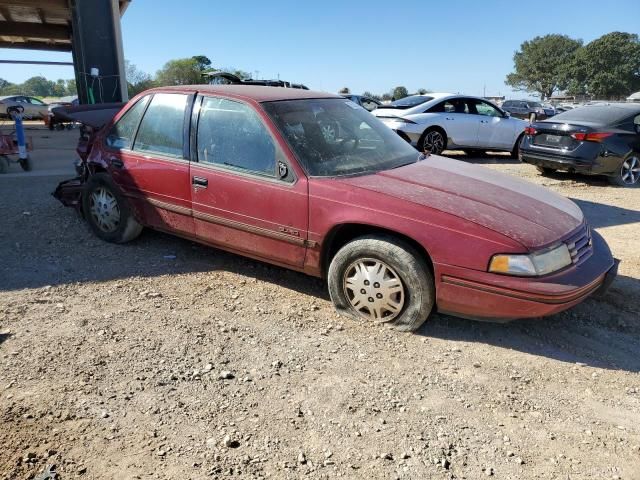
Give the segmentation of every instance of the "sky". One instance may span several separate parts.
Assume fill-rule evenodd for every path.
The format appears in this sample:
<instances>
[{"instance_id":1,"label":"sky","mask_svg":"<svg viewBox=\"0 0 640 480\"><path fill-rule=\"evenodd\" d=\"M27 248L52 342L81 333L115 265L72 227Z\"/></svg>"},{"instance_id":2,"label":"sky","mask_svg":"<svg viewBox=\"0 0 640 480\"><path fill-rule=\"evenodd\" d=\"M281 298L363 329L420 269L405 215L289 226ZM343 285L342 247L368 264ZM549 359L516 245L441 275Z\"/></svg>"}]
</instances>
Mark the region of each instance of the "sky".
<instances>
[{"instance_id":1,"label":"sky","mask_svg":"<svg viewBox=\"0 0 640 480\"><path fill-rule=\"evenodd\" d=\"M434 2L407 0L401 2L370 0L322 0L254 0L234 1L186 0L132 0L122 20L124 57L144 71L153 74L168 60L196 55L207 55L216 67L234 67L264 78L278 78L304 84L313 89L333 92L348 86L353 93L384 93L399 85L405 85L410 92L419 89L477 95L505 95L512 98L524 96L509 89L504 82L505 76L512 71L514 53L524 41L539 35L559 33L588 42L612 31L640 33L640 0L618 0L606 2L591 0L564 0L527 2L508 0L449 0ZM16 83L38 74L53 79L74 77L72 67L0 65L0 77ZM0 59L71 61L71 53L0 49Z\"/></svg>"}]
</instances>

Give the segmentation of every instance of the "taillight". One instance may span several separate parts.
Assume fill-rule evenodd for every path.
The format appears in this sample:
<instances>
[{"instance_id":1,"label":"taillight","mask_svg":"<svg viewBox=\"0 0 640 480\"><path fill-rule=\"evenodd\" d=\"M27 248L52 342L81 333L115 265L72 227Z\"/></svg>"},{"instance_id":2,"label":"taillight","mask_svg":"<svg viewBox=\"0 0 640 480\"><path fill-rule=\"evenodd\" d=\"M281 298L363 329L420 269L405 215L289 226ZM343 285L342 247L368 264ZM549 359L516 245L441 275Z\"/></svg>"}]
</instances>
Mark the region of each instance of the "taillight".
<instances>
[{"instance_id":1,"label":"taillight","mask_svg":"<svg viewBox=\"0 0 640 480\"><path fill-rule=\"evenodd\" d=\"M575 133L571 134L571 137L579 141L601 142L605 139L613 135L613 133L607 132L595 132L591 133Z\"/></svg>"},{"instance_id":2,"label":"taillight","mask_svg":"<svg viewBox=\"0 0 640 480\"><path fill-rule=\"evenodd\" d=\"M525 135L530 135L532 136L537 134L537 132L535 128L533 127L526 127L524 130Z\"/></svg>"}]
</instances>

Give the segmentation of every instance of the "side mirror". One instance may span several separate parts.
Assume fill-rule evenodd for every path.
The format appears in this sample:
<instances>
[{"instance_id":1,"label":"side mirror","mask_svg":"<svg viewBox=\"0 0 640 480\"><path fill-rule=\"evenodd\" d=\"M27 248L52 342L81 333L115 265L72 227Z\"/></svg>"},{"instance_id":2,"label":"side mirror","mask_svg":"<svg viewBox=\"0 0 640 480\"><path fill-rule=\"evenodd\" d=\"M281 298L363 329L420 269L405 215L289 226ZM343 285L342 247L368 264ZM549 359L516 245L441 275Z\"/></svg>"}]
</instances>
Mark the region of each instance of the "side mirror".
<instances>
[{"instance_id":1,"label":"side mirror","mask_svg":"<svg viewBox=\"0 0 640 480\"><path fill-rule=\"evenodd\" d=\"M510 112L506 111L503 111L504 117L509 118L511 116Z\"/></svg>"}]
</instances>

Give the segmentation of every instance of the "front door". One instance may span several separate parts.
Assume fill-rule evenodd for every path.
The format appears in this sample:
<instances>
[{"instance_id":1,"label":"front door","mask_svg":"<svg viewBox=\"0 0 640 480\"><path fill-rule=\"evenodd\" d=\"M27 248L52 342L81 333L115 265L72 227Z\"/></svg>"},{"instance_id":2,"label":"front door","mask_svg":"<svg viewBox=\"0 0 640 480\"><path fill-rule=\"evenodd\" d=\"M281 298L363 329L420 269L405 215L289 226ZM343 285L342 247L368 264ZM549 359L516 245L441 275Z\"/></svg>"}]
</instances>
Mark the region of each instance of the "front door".
<instances>
[{"instance_id":1,"label":"front door","mask_svg":"<svg viewBox=\"0 0 640 480\"><path fill-rule=\"evenodd\" d=\"M249 105L242 102L213 97L202 97L192 160L191 166L192 204L196 235L204 241L240 253L289 266L302 267L304 263L308 224L308 194L306 178L301 175L296 176L262 117Z\"/></svg>"},{"instance_id":2,"label":"front door","mask_svg":"<svg viewBox=\"0 0 640 480\"><path fill-rule=\"evenodd\" d=\"M469 100L462 98L455 98L443 101L444 120L443 124L448 136L456 146L465 147L471 147L476 146L479 123L476 117L470 114Z\"/></svg>"},{"instance_id":3,"label":"front door","mask_svg":"<svg viewBox=\"0 0 640 480\"><path fill-rule=\"evenodd\" d=\"M142 98L117 121L106 138L107 159L112 177L137 209L144 224L162 230L174 232L189 236L194 236L194 225L191 213L191 198L189 170L187 125L190 108L190 97L184 94L157 93Z\"/></svg>"},{"instance_id":4,"label":"front door","mask_svg":"<svg viewBox=\"0 0 640 480\"><path fill-rule=\"evenodd\" d=\"M477 118L479 122L477 146L491 149L502 149L511 150L515 142L514 121L502 114L502 112L487 102L480 100L476 100L472 109L474 113L472 116Z\"/></svg>"}]
</instances>

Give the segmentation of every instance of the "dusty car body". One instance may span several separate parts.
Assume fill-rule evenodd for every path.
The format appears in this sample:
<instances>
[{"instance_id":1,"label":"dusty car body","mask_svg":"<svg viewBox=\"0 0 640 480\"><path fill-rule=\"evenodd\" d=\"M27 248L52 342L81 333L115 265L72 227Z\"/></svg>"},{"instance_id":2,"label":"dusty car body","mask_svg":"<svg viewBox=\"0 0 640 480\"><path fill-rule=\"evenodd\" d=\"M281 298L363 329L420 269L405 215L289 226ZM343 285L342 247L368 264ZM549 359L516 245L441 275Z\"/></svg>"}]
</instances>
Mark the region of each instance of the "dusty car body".
<instances>
[{"instance_id":1,"label":"dusty car body","mask_svg":"<svg viewBox=\"0 0 640 480\"><path fill-rule=\"evenodd\" d=\"M589 227L576 204L544 189L488 169L434 155L417 162L417 151L362 108L336 95L303 90L246 86L196 86L155 89L140 94L102 128L94 121L95 132L82 141L79 152L83 158L78 177L60 184L54 194L60 201L81 211L96 234L107 241L122 242L134 238L144 226L329 280L329 292L338 310L355 318L385 322L403 330L416 330L434 310L471 318L500 321L553 314L577 304L596 291L605 289L615 275L617 266L604 240ZM152 126L172 138L161 147L148 148ZM185 119L179 131L165 130L172 111ZM336 126L337 137L323 137L326 121ZM157 110L162 103L181 106L178 110ZM130 139L120 140L125 125ZM152 117L162 111L162 124Z\"/></svg>"}]
</instances>

